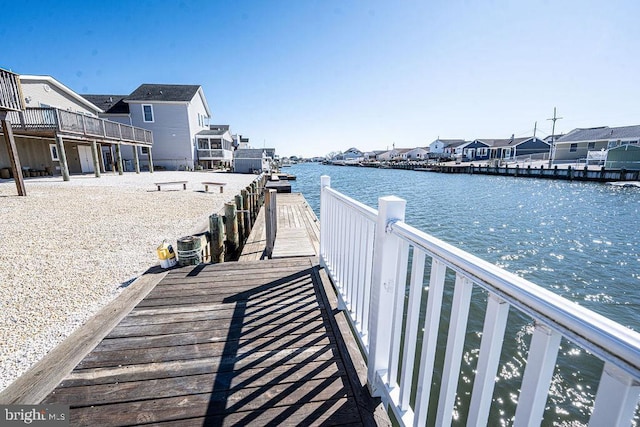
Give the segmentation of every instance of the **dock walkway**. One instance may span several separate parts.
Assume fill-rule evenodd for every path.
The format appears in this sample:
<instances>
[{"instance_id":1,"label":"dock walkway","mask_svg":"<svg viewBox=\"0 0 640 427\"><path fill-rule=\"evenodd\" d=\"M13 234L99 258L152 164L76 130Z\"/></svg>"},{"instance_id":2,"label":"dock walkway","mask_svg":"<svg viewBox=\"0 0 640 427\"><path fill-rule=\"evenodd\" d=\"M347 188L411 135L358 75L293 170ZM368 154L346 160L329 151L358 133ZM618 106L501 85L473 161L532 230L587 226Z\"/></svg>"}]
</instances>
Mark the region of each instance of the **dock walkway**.
<instances>
[{"instance_id":1,"label":"dock walkway","mask_svg":"<svg viewBox=\"0 0 640 427\"><path fill-rule=\"evenodd\" d=\"M338 310L335 294L327 275L319 266L316 256L293 256L269 260L208 264L172 269L42 401L71 405L71 425L130 425L151 423L181 425L387 425L389 420L378 400L370 398L366 385L366 367L343 313ZM317 249L317 220L302 196L292 197L288 205L279 193L278 231L291 230L301 238L304 229L309 247ZM264 226L257 222L254 232Z\"/></svg>"}]
</instances>

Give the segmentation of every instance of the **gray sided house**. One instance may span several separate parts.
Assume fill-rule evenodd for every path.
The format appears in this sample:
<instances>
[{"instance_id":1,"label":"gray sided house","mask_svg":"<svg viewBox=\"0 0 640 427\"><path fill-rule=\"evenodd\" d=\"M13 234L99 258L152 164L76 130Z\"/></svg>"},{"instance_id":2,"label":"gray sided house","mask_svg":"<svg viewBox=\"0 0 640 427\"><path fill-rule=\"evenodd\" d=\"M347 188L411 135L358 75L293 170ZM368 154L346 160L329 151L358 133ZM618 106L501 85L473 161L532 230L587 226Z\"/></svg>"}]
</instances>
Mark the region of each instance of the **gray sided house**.
<instances>
[{"instance_id":1,"label":"gray sided house","mask_svg":"<svg viewBox=\"0 0 640 427\"><path fill-rule=\"evenodd\" d=\"M270 165L272 158L267 154L268 152L275 153L275 149L271 148L267 149L238 149L234 152L233 171L236 173L251 173L270 172Z\"/></svg>"},{"instance_id":2,"label":"gray sided house","mask_svg":"<svg viewBox=\"0 0 640 427\"><path fill-rule=\"evenodd\" d=\"M477 139L463 147L463 157L467 160L485 160L489 159L490 151L489 153L490 144L481 140Z\"/></svg>"},{"instance_id":3,"label":"gray sided house","mask_svg":"<svg viewBox=\"0 0 640 427\"><path fill-rule=\"evenodd\" d=\"M640 140L640 125L632 125L634 126L614 127L578 128L559 138L555 141L553 153L553 161L559 163L569 163L588 158L590 151L602 151L628 144L637 144Z\"/></svg>"},{"instance_id":4,"label":"gray sided house","mask_svg":"<svg viewBox=\"0 0 640 427\"><path fill-rule=\"evenodd\" d=\"M129 115L132 125L152 130L154 139L153 152L154 164L170 170L193 169L197 162L197 134L202 131L209 130L209 122L211 115L202 87L198 85L143 84L122 101L129 105Z\"/></svg>"}]
</instances>

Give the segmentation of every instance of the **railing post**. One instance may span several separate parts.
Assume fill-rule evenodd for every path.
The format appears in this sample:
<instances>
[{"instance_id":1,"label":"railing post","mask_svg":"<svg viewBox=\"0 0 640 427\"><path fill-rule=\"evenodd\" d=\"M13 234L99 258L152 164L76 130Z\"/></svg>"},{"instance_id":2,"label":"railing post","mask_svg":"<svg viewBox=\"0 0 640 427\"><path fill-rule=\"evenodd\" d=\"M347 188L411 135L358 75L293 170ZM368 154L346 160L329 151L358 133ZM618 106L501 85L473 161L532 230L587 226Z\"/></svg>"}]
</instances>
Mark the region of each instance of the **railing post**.
<instances>
[{"instance_id":1,"label":"railing post","mask_svg":"<svg viewBox=\"0 0 640 427\"><path fill-rule=\"evenodd\" d=\"M640 384L631 377L609 363L605 363L598 388L593 411L589 423L591 427L626 426L631 425L635 412L640 392Z\"/></svg>"},{"instance_id":2,"label":"railing post","mask_svg":"<svg viewBox=\"0 0 640 427\"><path fill-rule=\"evenodd\" d=\"M369 317L369 332L370 336L367 374L368 384L372 396L382 396L382 390L385 386L380 379L388 367L389 353L391 346L392 314L394 309L393 304L396 285L397 266L396 261L399 248L399 240L390 234L390 225L397 221L404 221L406 201L395 196L379 197L379 209L375 232L371 297Z\"/></svg>"},{"instance_id":3,"label":"railing post","mask_svg":"<svg viewBox=\"0 0 640 427\"><path fill-rule=\"evenodd\" d=\"M265 192L265 214L266 248L266 254L269 259L271 259L275 243L276 235L277 218L276 199L276 195L277 191L273 189L270 189Z\"/></svg>"},{"instance_id":4,"label":"railing post","mask_svg":"<svg viewBox=\"0 0 640 427\"><path fill-rule=\"evenodd\" d=\"M322 175L321 178L320 205L320 262L323 267L325 267L324 257L325 255L326 242L328 237L327 235L328 231L327 228L329 222L327 216L327 202L325 192L325 187L330 189L331 185L331 180L330 176Z\"/></svg>"}]
</instances>

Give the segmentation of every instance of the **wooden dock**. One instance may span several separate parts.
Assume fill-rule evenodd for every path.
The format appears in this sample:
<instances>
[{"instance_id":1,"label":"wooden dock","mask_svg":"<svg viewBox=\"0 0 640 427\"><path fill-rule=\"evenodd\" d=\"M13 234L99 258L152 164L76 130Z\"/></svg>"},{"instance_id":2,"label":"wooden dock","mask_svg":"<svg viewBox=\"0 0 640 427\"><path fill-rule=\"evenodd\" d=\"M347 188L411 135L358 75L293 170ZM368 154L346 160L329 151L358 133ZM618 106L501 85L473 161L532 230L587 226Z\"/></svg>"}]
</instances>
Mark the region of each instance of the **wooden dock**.
<instances>
[{"instance_id":1,"label":"wooden dock","mask_svg":"<svg viewBox=\"0 0 640 427\"><path fill-rule=\"evenodd\" d=\"M303 196L299 193L278 193L276 197L277 221L277 235L272 258L279 258L303 256L317 256L319 252L319 221ZM239 260L248 261L265 259L266 236L265 229L264 208L259 214L253 229L246 242Z\"/></svg>"},{"instance_id":2,"label":"wooden dock","mask_svg":"<svg viewBox=\"0 0 640 427\"><path fill-rule=\"evenodd\" d=\"M370 397L366 384L366 367L343 312L338 311L335 293L326 273L319 266L317 257L295 255L278 259L209 264L172 269L137 304L62 380L41 402L70 405L71 425L134 425L138 424L201 425L391 425L379 401ZM318 223L302 195L292 195L288 201L279 194L278 219L279 232L296 234L299 239L305 229L308 247L317 252ZM256 233L263 227L258 220L254 229Z\"/></svg>"}]
</instances>

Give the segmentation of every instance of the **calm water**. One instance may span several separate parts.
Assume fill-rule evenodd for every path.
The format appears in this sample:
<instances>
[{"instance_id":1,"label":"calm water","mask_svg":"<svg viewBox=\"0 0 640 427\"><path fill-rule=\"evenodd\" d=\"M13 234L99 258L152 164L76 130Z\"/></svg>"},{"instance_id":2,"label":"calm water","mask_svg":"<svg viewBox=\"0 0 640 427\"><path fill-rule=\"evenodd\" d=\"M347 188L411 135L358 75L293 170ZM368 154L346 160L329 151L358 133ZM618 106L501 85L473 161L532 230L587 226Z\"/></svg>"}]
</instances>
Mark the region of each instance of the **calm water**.
<instances>
[{"instance_id":1,"label":"calm water","mask_svg":"<svg viewBox=\"0 0 640 427\"><path fill-rule=\"evenodd\" d=\"M472 175L453 175L397 170L300 164L284 170L297 176L292 191L302 192L319 217L319 186L321 174L330 175L332 188L377 209L377 199L388 194L407 199L406 222L424 231L504 268L633 329L640 331L640 226L639 221L640 189L613 187L600 184ZM579 374L566 374L559 370L555 374L548 403L551 409L545 415L544 425L583 425L588 419L601 363L564 340L557 363L581 367ZM505 339L505 351L501 360L490 424L510 425L532 329L531 322L511 310L508 333L513 339ZM466 403L470 391L480 338L486 296L477 291L474 297L464 361L458 404ZM466 415L462 413L454 424L464 425ZM441 331L446 331L447 324L441 324ZM446 340L438 344L444 347Z\"/></svg>"}]
</instances>

